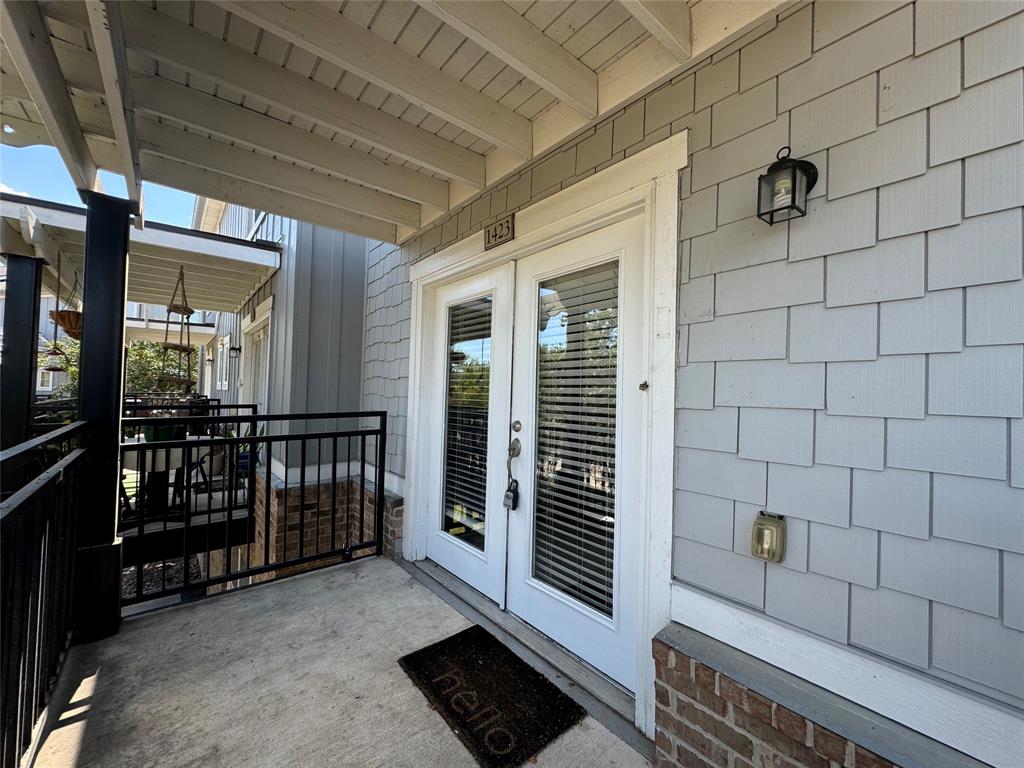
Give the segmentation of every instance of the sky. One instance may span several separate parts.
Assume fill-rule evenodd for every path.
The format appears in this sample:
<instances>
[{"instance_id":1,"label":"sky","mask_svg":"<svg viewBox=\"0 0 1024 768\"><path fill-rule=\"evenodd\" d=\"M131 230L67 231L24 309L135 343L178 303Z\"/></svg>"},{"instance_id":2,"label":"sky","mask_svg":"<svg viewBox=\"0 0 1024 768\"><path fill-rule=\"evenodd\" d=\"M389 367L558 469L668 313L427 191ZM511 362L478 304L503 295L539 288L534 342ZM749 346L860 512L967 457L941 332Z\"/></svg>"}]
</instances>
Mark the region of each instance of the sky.
<instances>
[{"instance_id":1,"label":"sky","mask_svg":"<svg viewBox=\"0 0 1024 768\"><path fill-rule=\"evenodd\" d=\"M82 201L56 149L49 146L33 146L22 148L0 145L0 191L71 205L82 206ZM143 205L146 220L191 228L195 195L143 181ZM120 197L127 197L123 176L105 171L99 171L105 194Z\"/></svg>"}]
</instances>

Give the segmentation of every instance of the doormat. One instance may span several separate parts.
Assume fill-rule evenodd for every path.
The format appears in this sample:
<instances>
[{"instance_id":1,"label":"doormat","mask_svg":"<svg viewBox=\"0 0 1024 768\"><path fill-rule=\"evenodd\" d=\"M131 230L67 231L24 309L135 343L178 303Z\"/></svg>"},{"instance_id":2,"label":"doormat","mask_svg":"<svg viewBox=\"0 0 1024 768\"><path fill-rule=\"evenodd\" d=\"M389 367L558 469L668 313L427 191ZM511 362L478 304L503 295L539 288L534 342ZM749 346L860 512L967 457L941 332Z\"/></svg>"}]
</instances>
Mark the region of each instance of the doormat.
<instances>
[{"instance_id":1,"label":"doormat","mask_svg":"<svg viewBox=\"0 0 1024 768\"><path fill-rule=\"evenodd\" d=\"M476 625L399 659L400 665L481 765L485 768L516 768L586 716L584 709L480 626Z\"/></svg>"}]
</instances>

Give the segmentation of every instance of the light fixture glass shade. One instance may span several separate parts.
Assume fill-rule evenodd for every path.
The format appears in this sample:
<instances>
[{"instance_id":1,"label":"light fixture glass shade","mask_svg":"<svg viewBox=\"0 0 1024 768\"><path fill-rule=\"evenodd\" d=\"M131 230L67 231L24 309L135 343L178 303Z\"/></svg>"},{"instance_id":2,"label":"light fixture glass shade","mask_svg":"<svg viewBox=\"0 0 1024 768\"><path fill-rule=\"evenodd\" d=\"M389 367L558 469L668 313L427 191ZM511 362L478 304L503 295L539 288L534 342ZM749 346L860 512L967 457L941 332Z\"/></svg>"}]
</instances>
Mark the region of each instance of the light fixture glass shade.
<instances>
[{"instance_id":1,"label":"light fixture glass shade","mask_svg":"<svg viewBox=\"0 0 1024 768\"><path fill-rule=\"evenodd\" d=\"M777 159L758 180L758 199L757 216L770 225L806 215L807 205L807 195L817 180L817 168L809 161L789 159L789 147L784 147L778 152Z\"/></svg>"}]
</instances>

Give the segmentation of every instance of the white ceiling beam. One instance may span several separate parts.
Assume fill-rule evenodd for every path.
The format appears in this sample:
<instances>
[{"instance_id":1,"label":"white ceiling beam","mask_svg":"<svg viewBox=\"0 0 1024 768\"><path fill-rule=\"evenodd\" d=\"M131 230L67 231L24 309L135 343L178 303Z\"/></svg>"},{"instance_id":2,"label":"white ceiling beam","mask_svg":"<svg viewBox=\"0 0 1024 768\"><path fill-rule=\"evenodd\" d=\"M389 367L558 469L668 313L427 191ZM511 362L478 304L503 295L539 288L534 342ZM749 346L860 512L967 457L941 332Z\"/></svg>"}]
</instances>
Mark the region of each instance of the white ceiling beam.
<instances>
[{"instance_id":1,"label":"white ceiling beam","mask_svg":"<svg viewBox=\"0 0 1024 768\"><path fill-rule=\"evenodd\" d=\"M143 196L138 147L136 139L132 96L129 80L127 60L120 20L120 3L106 0L85 0L96 55L102 77L103 89L117 146L123 157L124 176L128 198L133 203L136 227L141 228L143 224Z\"/></svg>"},{"instance_id":2,"label":"white ceiling beam","mask_svg":"<svg viewBox=\"0 0 1024 768\"><path fill-rule=\"evenodd\" d=\"M146 273L163 277L170 280L172 285L176 276L179 264L184 263L179 260L152 259L132 254L131 268L145 268ZM204 265L202 265L203 273L209 278L215 280L218 286L233 288L237 288L252 284L254 280L262 279L266 274L240 273L233 273Z\"/></svg>"},{"instance_id":3,"label":"white ceiling beam","mask_svg":"<svg viewBox=\"0 0 1024 768\"><path fill-rule=\"evenodd\" d=\"M129 289L125 292L127 301L159 305L166 304L167 296L139 292ZM241 302L235 300L237 296L230 299L225 299L215 302L207 302L209 306L200 307L200 309L213 312L234 312ZM125 333L126 342L146 337L134 335L130 326L126 326ZM163 331L161 327L158 339L162 340ZM173 326L175 333L177 325ZM207 338L205 333L202 338Z\"/></svg>"},{"instance_id":4,"label":"white ceiling beam","mask_svg":"<svg viewBox=\"0 0 1024 768\"><path fill-rule=\"evenodd\" d=\"M390 243L396 243L396 226L371 217L345 211L341 209L223 174L143 152L142 164L145 177L164 185L231 202L247 207L279 214L288 218L304 221Z\"/></svg>"},{"instance_id":5,"label":"white ceiling beam","mask_svg":"<svg viewBox=\"0 0 1024 768\"><path fill-rule=\"evenodd\" d=\"M17 215L18 232L23 243L31 248L31 254L44 263L44 277L56 296L59 285L60 294L67 299L74 287L74 281L66 276L74 274L74 268L69 269L69 262L61 258L64 251L35 215L33 209L27 205L10 202L3 202L3 214L6 221L10 222L13 228L14 215Z\"/></svg>"},{"instance_id":6,"label":"white ceiling beam","mask_svg":"<svg viewBox=\"0 0 1024 768\"><path fill-rule=\"evenodd\" d=\"M479 189L484 186L485 174L483 156L273 63L189 26L167 15L147 8L138 2L121 6L125 41L128 47L259 99L452 179L458 179ZM75 3L47 3L47 15L80 28L88 28L85 14Z\"/></svg>"},{"instance_id":7,"label":"white ceiling beam","mask_svg":"<svg viewBox=\"0 0 1024 768\"><path fill-rule=\"evenodd\" d=\"M470 39L512 68L525 75L552 95L591 119L598 115L597 75L564 48L505 3L476 0L417 0L418 4L442 21Z\"/></svg>"},{"instance_id":8,"label":"white ceiling beam","mask_svg":"<svg viewBox=\"0 0 1024 768\"><path fill-rule=\"evenodd\" d=\"M237 301L239 294L243 295L256 286L259 281L255 279L249 286L230 289L223 287L211 286L207 281L208 277L201 268L190 269L185 267L185 281L186 293L191 304L205 309L209 308L202 302L202 298L233 298ZM173 277L166 278L159 275L153 275L144 270L136 270L133 274L130 267L127 282L129 293L135 290L163 296L164 305L169 302L176 283L178 271L176 269Z\"/></svg>"},{"instance_id":9,"label":"white ceiling beam","mask_svg":"<svg viewBox=\"0 0 1024 768\"><path fill-rule=\"evenodd\" d=\"M413 202L350 183L259 154L247 149L217 141L148 119L138 119L137 126L139 143L144 152L165 157L215 171L337 208L392 223L418 227L420 222L420 206ZM112 131L105 108L80 96L73 100L85 131L104 138L111 138Z\"/></svg>"},{"instance_id":10,"label":"white ceiling beam","mask_svg":"<svg viewBox=\"0 0 1024 768\"><path fill-rule=\"evenodd\" d=\"M243 0L220 3L224 8L290 42L366 80L401 96L410 102L484 139L526 158L532 157L532 132L531 121L347 18L332 7L318 3L284 3Z\"/></svg>"},{"instance_id":11,"label":"white ceiling beam","mask_svg":"<svg viewBox=\"0 0 1024 768\"><path fill-rule=\"evenodd\" d=\"M154 76L132 75L131 86L136 111L169 118L272 153L284 159L310 166L401 198L447 210L449 199L448 183L403 166L387 163L367 153L348 147L263 114L164 78ZM92 53L59 40L53 40L54 49L72 89L102 93L103 79Z\"/></svg>"},{"instance_id":12,"label":"white ceiling beam","mask_svg":"<svg viewBox=\"0 0 1024 768\"><path fill-rule=\"evenodd\" d=\"M658 42L676 58L680 60L686 60L690 58L692 51L691 22L689 4L683 0L620 0L621 4L637 19Z\"/></svg>"},{"instance_id":13,"label":"white ceiling beam","mask_svg":"<svg viewBox=\"0 0 1024 768\"><path fill-rule=\"evenodd\" d=\"M298 220L304 221L390 243L397 243L397 230L395 225L247 181L224 174L175 161L142 150L140 159L144 178L163 185ZM9 134L0 132L0 141L11 146L23 146L52 143L42 125L10 115L3 115L3 122L11 125L16 130ZM99 138L90 138L88 144L100 167L120 173L121 167L118 153L112 142Z\"/></svg>"},{"instance_id":14,"label":"white ceiling beam","mask_svg":"<svg viewBox=\"0 0 1024 768\"><path fill-rule=\"evenodd\" d=\"M407 200L312 171L241 148L149 120L139 120L140 138L147 152L190 163L309 199L388 222L418 227L420 223L420 205Z\"/></svg>"},{"instance_id":15,"label":"white ceiling beam","mask_svg":"<svg viewBox=\"0 0 1024 768\"><path fill-rule=\"evenodd\" d=\"M408 200L447 210L449 201L449 188L447 182L399 165L387 163L367 153L357 150L263 114L160 77L135 77L132 84L137 95L136 107L150 113L175 120L272 153L280 157L315 168Z\"/></svg>"},{"instance_id":16,"label":"white ceiling beam","mask_svg":"<svg viewBox=\"0 0 1024 768\"><path fill-rule=\"evenodd\" d=\"M180 264L202 270L220 284L227 286L249 285L254 281L263 279L274 271L274 266L249 265L243 269L240 265L226 265L222 260L209 258L196 253L176 251L166 256L160 256L130 248L130 269L143 266L154 272L166 271L174 274L171 276L172 284ZM84 254L84 238L78 237L63 241L62 252L74 263L82 262Z\"/></svg>"},{"instance_id":17,"label":"white ceiling beam","mask_svg":"<svg viewBox=\"0 0 1024 768\"><path fill-rule=\"evenodd\" d=\"M0 27L4 41L16 68L37 109L77 188L81 190L94 190L97 183L97 168L77 119L63 74L50 42L50 35L37 3L24 0L1 0L0 5Z\"/></svg>"}]
</instances>

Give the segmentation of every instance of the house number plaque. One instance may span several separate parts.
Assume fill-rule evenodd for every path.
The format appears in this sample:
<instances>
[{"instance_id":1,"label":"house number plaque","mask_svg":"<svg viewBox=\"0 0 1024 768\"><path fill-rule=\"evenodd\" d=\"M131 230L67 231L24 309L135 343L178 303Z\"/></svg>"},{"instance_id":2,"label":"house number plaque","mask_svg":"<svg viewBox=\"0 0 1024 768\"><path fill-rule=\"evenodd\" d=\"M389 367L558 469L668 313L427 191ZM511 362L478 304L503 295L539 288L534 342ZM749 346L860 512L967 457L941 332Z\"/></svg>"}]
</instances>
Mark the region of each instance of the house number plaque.
<instances>
[{"instance_id":1,"label":"house number plaque","mask_svg":"<svg viewBox=\"0 0 1024 768\"><path fill-rule=\"evenodd\" d=\"M515 235L514 218L515 214L512 213L489 226L485 229L485 244L484 249L488 250L510 240L514 239Z\"/></svg>"}]
</instances>

